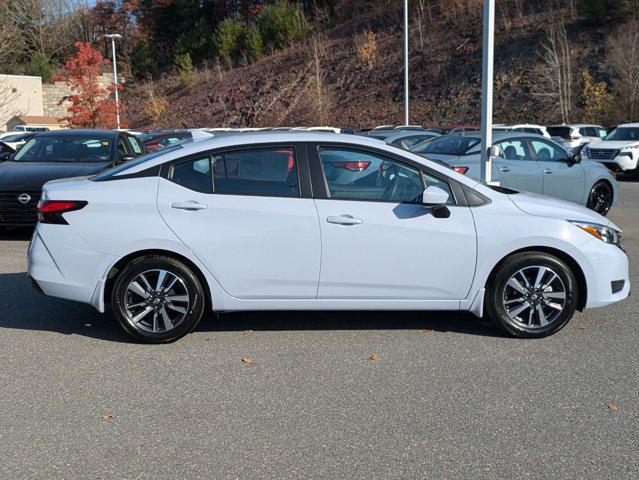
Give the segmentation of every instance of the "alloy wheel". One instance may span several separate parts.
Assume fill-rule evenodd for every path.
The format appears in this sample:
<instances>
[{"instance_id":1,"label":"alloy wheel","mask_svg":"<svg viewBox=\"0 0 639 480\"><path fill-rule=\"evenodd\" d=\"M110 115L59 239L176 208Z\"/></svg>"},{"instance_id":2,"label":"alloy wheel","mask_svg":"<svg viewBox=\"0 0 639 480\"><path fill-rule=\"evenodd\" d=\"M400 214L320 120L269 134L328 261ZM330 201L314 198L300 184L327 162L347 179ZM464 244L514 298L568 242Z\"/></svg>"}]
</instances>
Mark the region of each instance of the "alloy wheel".
<instances>
[{"instance_id":1,"label":"alloy wheel","mask_svg":"<svg viewBox=\"0 0 639 480\"><path fill-rule=\"evenodd\" d=\"M528 330L542 329L557 320L563 311L567 301L567 293L564 283L556 272L547 266L536 265L523 268L514 273L505 284L502 296L503 306L509 318L520 326Z\"/></svg>"},{"instance_id":2,"label":"alloy wheel","mask_svg":"<svg viewBox=\"0 0 639 480\"><path fill-rule=\"evenodd\" d=\"M596 184L591 191L589 201L589 205L592 210L603 215L607 214L612 205L612 191L609 185L605 182L601 182Z\"/></svg>"},{"instance_id":3,"label":"alloy wheel","mask_svg":"<svg viewBox=\"0 0 639 480\"><path fill-rule=\"evenodd\" d=\"M151 269L143 272L134 277L128 285L124 297L124 309L127 320L135 329L151 333L165 333L177 327L187 316L191 302L186 283L181 277L174 273L163 269Z\"/></svg>"}]
</instances>

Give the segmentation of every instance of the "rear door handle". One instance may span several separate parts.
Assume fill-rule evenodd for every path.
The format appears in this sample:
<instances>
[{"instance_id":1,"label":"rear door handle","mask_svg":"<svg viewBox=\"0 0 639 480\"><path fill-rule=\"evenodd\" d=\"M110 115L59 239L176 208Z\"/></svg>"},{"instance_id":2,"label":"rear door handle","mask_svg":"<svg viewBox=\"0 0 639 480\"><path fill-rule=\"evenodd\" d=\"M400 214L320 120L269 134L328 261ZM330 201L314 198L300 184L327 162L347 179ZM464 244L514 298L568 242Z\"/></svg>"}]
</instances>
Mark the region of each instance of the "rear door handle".
<instances>
[{"instance_id":1,"label":"rear door handle","mask_svg":"<svg viewBox=\"0 0 639 480\"><path fill-rule=\"evenodd\" d=\"M326 218L326 222L342 225L354 225L363 224L363 219L359 218L346 214L336 216L330 216Z\"/></svg>"},{"instance_id":2,"label":"rear door handle","mask_svg":"<svg viewBox=\"0 0 639 480\"><path fill-rule=\"evenodd\" d=\"M175 209L186 210L191 211L207 209L207 205L196 201L186 201L184 202L175 202L171 203L171 207Z\"/></svg>"},{"instance_id":3,"label":"rear door handle","mask_svg":"<svg viewBox=\"0 0 639 480\"><path fill-rule=\"evenodd\" d=\"M554 172L551 169L547 168L546 167L543 171L543 173L547 174L551 174Z\"/></svg>"},{"instance_id":4,"label":"rear door handle","mask_svg":"<svg viewBox=\"0 0 639 480\"><path fill-rule=\"evenodd\" d=\"M511 170L510 167L506 166L503 166L498 169L502 172L509 172Z\"/></svg>"}]
</instances>

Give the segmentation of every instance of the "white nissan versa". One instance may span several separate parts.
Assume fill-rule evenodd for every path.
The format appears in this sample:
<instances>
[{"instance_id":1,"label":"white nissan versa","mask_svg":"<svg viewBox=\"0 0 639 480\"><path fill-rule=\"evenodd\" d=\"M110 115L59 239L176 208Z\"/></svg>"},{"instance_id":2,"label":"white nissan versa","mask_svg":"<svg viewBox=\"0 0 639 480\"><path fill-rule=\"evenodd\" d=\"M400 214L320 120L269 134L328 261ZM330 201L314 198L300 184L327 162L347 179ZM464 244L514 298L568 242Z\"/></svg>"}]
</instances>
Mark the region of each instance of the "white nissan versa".
<instances>
[{"instance_id":1,"label":"white nissan versa","mask_svg":"<svg viewBox=\"0 0 639 480\"><path fill-rule=\"evenodd\" d=\"M463 310L487 316L512 335L537 338L561 330L577 309L601 307L629 296L628 259L620 242L620 229L598 213L565 201L484 185L435 162L369 138L328 133L276 132L219 137L171 147L92 177L47 182L39 207L39 222L29 249L29 272L35 288L45 294L88 303L103 312L107 303L125 331L140 341L159 343L175 340L193 329L207 311L314 309L339 310Z\"/></svg>"}]
</instances>

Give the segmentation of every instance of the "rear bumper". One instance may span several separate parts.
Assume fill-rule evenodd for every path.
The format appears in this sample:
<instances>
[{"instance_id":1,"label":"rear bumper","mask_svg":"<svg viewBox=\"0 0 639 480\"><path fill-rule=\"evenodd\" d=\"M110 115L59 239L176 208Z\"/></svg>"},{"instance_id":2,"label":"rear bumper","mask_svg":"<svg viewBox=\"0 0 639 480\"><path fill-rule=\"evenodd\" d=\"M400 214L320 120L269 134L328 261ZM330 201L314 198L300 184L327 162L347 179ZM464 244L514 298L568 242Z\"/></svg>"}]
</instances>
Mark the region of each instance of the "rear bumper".
<instances>
[{"instance_id":1,"label":"rear bumper","mask_svg":"<svg viewBox=\"0 0 639 480\"><path fill-rule=\"evenodd\" d=\"M96 309L103 309L101 296L95 292L101 289L103 284L102 280L104 271L113 260L111 256L93 250L67 225L45 225L39 224L34 233L29 249L28 257L29 261L28 274L36 290L46 295L72 300L93 305Z\"/></svg>"}]
</instances>

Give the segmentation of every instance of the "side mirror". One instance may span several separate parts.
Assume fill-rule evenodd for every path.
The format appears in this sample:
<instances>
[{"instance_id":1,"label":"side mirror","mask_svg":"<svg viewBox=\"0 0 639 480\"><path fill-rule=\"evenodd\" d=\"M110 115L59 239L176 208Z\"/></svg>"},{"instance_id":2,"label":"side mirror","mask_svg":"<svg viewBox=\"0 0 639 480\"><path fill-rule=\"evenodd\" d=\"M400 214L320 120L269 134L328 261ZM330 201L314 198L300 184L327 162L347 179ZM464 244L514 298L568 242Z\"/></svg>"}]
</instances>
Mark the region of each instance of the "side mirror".
<instances>
[{"instance_id":1,"label":"side mirror","mask_svg":"<svg viewBox=\"0 0 639 480\"><path fill-rule=\"evenodd\" d=\"M434 186L428 186L424 191L422 197L422 203L427 206L433 206L446 205L449 199L449 194L441 188Z\"/></svg>"},{"instance_id":2,"label":"side mirror","mask_svg":"<svg viewBox=\"0 0 639 480\"><path fill-rule=\"evenodd\" d=\"M573 154L574 153L570 153L568 159L568 163L575 164L576 164L580 163L582 159L581 154L581 152Z\"/></svg>"}]
</instances>

